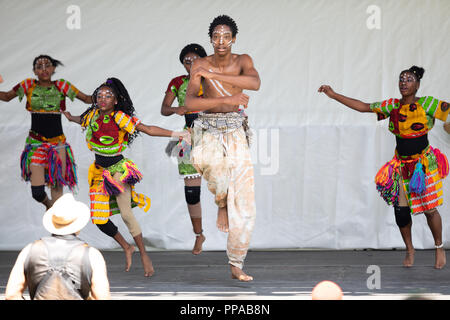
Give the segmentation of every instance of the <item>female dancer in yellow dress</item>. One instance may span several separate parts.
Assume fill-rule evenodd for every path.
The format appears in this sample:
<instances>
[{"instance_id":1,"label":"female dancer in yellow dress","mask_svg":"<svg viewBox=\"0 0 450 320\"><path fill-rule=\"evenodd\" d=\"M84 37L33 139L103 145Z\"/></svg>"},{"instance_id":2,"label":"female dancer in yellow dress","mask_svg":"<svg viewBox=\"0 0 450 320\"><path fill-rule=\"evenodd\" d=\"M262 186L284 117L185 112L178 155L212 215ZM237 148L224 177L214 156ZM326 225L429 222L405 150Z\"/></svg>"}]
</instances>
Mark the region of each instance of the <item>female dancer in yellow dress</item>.
<instances>
[{"instance_id":1,"label":"female dancer in yellow dress","mask_svg":"<svg viewBox=\"0 0 450 320\"><path fill-rule=\"evenodd\" d=\"M338 94L328 85L322 85L318 91L358 112L375 112L380 120L389 118L389 130L396 136L396 146L394 158L383 166L377 174L375 180L378 190L385 201L390 205L394 206L395 218L407 250L406 256L403 262L404 266L411 267L414 262L414 250L411 233L412 220L410 216L424 213L433 236L436 250L435 269L442 269L446 263L446 258L442 238L442 224L441 217L437 209L443 202L442 180L448 175L449 167L447 158L440 150L429 145L427 134L433 127L436 119L446 122L450 107L448 103L430 96L416 97L424 72L423 68L414 66L401 72L399 78L399 88L402 98L398 99L393 98L370 104Z\"/></svg>"}]
</instances>

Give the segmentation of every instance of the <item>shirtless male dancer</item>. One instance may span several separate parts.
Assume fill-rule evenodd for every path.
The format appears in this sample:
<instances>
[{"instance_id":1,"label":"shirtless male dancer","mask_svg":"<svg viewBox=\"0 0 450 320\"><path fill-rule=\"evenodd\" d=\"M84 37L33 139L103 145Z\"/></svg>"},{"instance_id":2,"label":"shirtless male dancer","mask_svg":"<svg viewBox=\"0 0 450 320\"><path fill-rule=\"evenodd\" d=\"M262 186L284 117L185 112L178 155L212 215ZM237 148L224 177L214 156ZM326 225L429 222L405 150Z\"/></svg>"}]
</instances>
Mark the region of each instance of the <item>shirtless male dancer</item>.
<instances>
[{"instance_id":1,"label":"shirtless male dancer","mask_svg":"<svg viewBox=\"0 0 450 320\"><path fill-rule=\"evenodd\" d=\"M249 133L247 118L240 106L248 107L249 96L243 93L243 90L260 90L260 79L250 56L246 54L235 54L231 52L232 44L236 42L237 26L233 19L226 15L222 15L215 18L209 28L209 34L214 50L214 54L200 59L196 59L191 70L191 77L186 94L185 107L189 110L203 111L194 123L193 138L193 148L191 152L191 160L194 166L207 182L208 188L215 196L215 201L218 206L217 227L224 232L228 232L227 251L232 277L241 281L252 281L252 277L244 273L242 269L244 260L247 254L256 216L255 206L253 166L251 161L249 147ZM203 88L203 98L197 97L201 84Z\"/></svg>"}]
</instances>

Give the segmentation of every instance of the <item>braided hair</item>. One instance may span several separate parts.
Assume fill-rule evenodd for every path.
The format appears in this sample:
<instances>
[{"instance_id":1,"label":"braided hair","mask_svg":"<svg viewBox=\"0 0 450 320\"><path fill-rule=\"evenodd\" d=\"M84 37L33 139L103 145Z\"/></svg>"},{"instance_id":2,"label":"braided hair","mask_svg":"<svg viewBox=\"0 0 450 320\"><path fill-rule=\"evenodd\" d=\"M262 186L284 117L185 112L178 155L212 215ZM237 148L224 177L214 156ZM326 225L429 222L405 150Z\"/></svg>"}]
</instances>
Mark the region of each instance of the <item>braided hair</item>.
<instances>
[{"instance_id":1,"label":"braided hair","mask_svg":"<svg viewBox=\"0 0 450 320\"><path fill-rule=\"evenodd\" d=\"M106 87L110 89L113 93L117 101L117 103L114 108L114 112L121 111L130 116L131 117L135 116L135 111L132 100L129 95L127 90L123 84L119 79L113 77L107 79L105 83L103 83L93 92L92 97L93 104L86 111L81 114L81 124L85 121L86 116L93 110L97 108L97 95L100 89ZM132 142L137 136L140 132L136 130L133 134L129 135L128 146L130 146Z\"/></svg>"}]
</instances>

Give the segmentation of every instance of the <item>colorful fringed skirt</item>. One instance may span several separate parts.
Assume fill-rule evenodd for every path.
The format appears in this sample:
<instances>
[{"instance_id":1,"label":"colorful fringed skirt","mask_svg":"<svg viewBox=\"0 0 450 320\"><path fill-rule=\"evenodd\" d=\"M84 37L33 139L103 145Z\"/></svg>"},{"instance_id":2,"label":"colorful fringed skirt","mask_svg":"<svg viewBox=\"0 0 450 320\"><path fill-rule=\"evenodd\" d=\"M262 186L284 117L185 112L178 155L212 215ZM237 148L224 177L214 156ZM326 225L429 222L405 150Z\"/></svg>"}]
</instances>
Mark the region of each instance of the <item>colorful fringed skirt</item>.
<instances>
[{"instance_id":1,"label":"colorful fringed skirt","mask_svg":"<svg viewBox=\"0 0 450 320\"><path fill-rule=\"evenodd\" d=\"M63 134L59 136L51 138L47 138L33 131L30 131L25 143L25 147L22 153L20 161L21 173L22 178L26 181L30 181L31 175L30 165L43 166L45 169L45 181L50 187L54 187L58 185L67 186L72 192L77 183L77 177L76 166L71 146L66 142L66 138ZM65 153L65 169L63 173L63 164L60 155L62 148Z\"/></svg>"},{"instance_id":2,"label":"colorful fringed skirt","mask_svg":"<svg viewBox=\"0 0 450 320\"><path fill-rule=\"evenodd\" d=\"M430 210L442 205L443 199L442 180L449 174L449 166L447 158L439 149L428 146L419 154L405 157L399 156L397 152L392 160L386 163L378 172L375 178L377 189L382 197L388 205L398 205L399 201L400 178L403 182L403 186L411 212L414 215Z\"/></svg>"},{"instance_id":3,"label":"colorful fringed skirt","mask_svg":"<svg viewBox=\"0 0 450 320\"><path fill-rule=\"evenodd\" d=\"M131 186L131 203L133 208L137 206L147 212L151 205L150 198L142 194L135 193L134 185L142 180L142 175L133 161L125 158L115 164L106 168L101 167L94 162L90 167L88 172L89 192L91 204L91 219L94 224L106 224L110 216L116 214L121 213L116 200L116 196L124 191L122 186L113 179L114 174L118 172L121 174L120 181Z\"/></svg>"},{"instance_id":4,"label":"colorful fringed skirt","mask_svg":"<svg viewBox=\"0 0 450 320\"><path fill-rule=\"evenodd\" d=\"M190 158L191 150L192 146L187 143L183 140L178 142L172 141L167 145L166 150L167 155L171 156L176 158L178 162L178 170L180 177L184 179L188 178L189 179L201 177L201 176L194 167L191 162ZM191 131L185 125L184 130Z\"/></svg>"}]
</instances>

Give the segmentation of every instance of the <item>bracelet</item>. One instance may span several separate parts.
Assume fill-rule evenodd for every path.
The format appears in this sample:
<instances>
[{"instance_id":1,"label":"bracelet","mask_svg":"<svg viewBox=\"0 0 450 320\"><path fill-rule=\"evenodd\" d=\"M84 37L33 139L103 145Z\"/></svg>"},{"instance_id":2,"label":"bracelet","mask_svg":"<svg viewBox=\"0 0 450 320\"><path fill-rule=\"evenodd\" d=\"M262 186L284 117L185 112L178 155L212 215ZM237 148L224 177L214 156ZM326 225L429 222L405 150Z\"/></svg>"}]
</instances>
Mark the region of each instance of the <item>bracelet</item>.
<instances>
[{"instance_id":1,"label":"bracelet","mask_svg":"<svg viewBox=\"0 0 450 320\"><path fill-rule=\"evenodd\" d=\"M438 249L445 247L444 246L444 244L442 243L439 245L435 245L435 248Z\"/></svg>"}]
</instances>

